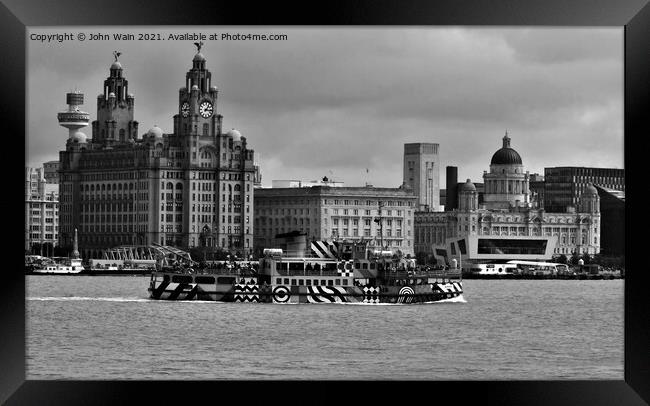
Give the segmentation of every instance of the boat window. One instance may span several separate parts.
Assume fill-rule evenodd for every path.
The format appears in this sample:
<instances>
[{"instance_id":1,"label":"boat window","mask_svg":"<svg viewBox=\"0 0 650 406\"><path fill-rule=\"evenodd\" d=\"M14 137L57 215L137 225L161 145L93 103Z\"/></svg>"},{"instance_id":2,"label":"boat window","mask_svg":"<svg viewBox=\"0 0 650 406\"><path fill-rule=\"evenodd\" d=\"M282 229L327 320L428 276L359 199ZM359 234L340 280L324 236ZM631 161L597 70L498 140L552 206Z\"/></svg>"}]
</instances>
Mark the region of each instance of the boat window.
<instances>
[{"instance_id":1,"label":"boat window","mask_svg":"<svg viewBox=\"0 0 650 406\"><path fill-rule=\"evenodd\" d=\"M360 264L362 265L362 269L366 270L368 269L368 265L369 264L365 263Z\"/></svg>"},{"instance_id":2,"label":"boat window","mask_svg":"<svg viewBox=\"0 0 650 406\"><path fill-rule=\"evenodd\" d=\"M320 263L316 263L313 268L314 270L319 271L321 269L321 265Z\"/></svg>"},{"instance_id":3,"label":"boat window","mask_svg":"<svg viewBox=\"0 0 650 406\"><path fill-rule=\"evenodd\" d=\"M276 278L276 284L280 285L282 283L282 279L280 278Z\"/></svg>"},{"instance_id":4,"label":"boat window","mask_svg":"<svg viewBox=\"0 0 650 406\"><path fill-rule=\"evenodd\" d=\"M289 279L287 278L284 279L284 284L287 285L289 285Z\"/></svg>"},{"instance_id":5,"label":"boat window","mask_svg":"<svg viewBox=\"0 0 650 406\"><path fill-rule=\"evenodd\" d=\"M217 284L225 284L230 285L234 284L235 280L235 278L233 277L218 277L217 280Z\"/></svg>"},{"instance_id":6,"label":"boat window","mask_svg":"<svg viewBox=\"0 0 650 406\"><path fill-rule=\"evenodd\" d=\"M166 273L163 277L163 281L165 282L169 282L170 280L170 275L166 275Z\"/></svg>"},{"instance_id":7,"label":"boat window","mask_svg":"<svg viewBox=\"0 0 650 406\"><path fill-rule=\"evenodd\" d=\"M318 284L319 284L317 279L315 279L314 281L313 279L313 284L314 286L318 286Z\"/></svg>"},{"instance_id":8,"label":"boat window","mask_svg":"<svg viewBox=\"0 0 650 406\"><path fill-rule=\"evenodd\" d=\"M291 285L296 285L296 280L295 279L291 279Z\"/></svg>"},{"instance_id":9,"label":"boat window","mask_svg":"<svg viewBox=\"0 0 650 406\"><path fill-rule=\"evenodd\" d=\"M350 263L346 263L344 266L345 269L348 270L352 270L352 264Z\"/></svg>"},{"instance_id":10,"label":"boat window","mask_svg":"<svg viewBox=\"0 0 650 406\"><path fill-rule=\"evenodd\" d=\"M371 270L374 270L375 268L375 263L370 263L369 265Z\"/></svg>"},{"instance_id":11,"label":"boat window","mask_svg":"<svg viewBox=\"0 0 650 406\"><path fill-rule=\"evenodd\" d=\"M313 282L309 279L306 280L306 285L309 286L311 286L311 282Z\"/></svg>"},{"instance_id":12,"label":"boat window","mask_svg":"<svg viewBox=\"0 0 650 406\"><path fill-rule=\"evenodd\" d=\"M325 286L327 282L325 281L327 280L321 280L321 285L324 286Z\"/></svg>"},{"instance_id":13,"label":"boat window","mask_svg":"<svg viewBox=\"0 0 650 406\"><path fill-rule=\"evenodd\" d=\"M336 279L335 281L335 285L337 285L337 286L341 284L341 280L340 279Z\"/></svg>"},{"instance_id":14,"label":"boat window","mask_svg":"<svg viewBox=\"0 0 650 406\"><path fill-rule=\"evenodd\" d=\"M287 268L287 267L284 263L280 262L277 262L276 265L276 270L286 270Z\"/></svg>"},{"instance_id":15,"label":"boat window","mask_svg":"<svg viewBox=\"0 0 650 406\"><path fill-rule=\"evenodd\" d=\"M337 264L335 263L329 263L325 264L325 269L328 270L336 270L337 268Z\"/></svg>"},{"instance_id":16,"label":"boat window","mask_svg":"<svg viewBox=\"0 0 650 406\"><path fill-rule=\"evenodd\" d=\"M211 276L196 276L195 278L195 282L197 283L201 283L214 284L215 282L215 278Z\"/></svg>"},{"instance_id":17,"label":"boat window","mask_svg":"<svg viewBox=\"0 0 650 406\"><path fill-rule=\"evenodd\" d=\"M304 284L304 280L300 279L299 278L298 282L300 286L303 286Z\"/></svg>"},{"instance_id":18,"label":"boat window","mask_svg":"<svg viewBox=\"0 0 650 406\"><path fill-rule=\"evenodd\" d=\"M300 262L290 262L289 264L288 262L289 268L289 270L303 270L304 268L304 263Z\"/></svg>"},{"instance_id":19,"label":"boat window","mask_svg":"<svg viewBox=\"0 0 650 406\"><path fill-rule=\"evenodd\" d=\"M333 282L335 281L331 280L328 280L328 286L333 286Z\"/></svg>"},{"instance_id":20,"label":"boat window","mask_svg":"<svg viewBox=\"0 0 650 406\"><path fill-rule=\"evenodd\" d=\"M361 264L358 262L357 262L353 265L355 265L355 269L361 269Z\"/></svg>"},{"instance_id":21,"label":"boat window","mask_svg":"<svg viewBox=\"0 0 650 406\"><path fill-rule=\"evenodd\" d=\"M347 279L343 279L342 281L342 285L345 286L349 285L348 284L348 280Z\"/></svg>"},{"instance_id":22,"label":"boat window","mask_svg":"<svg viewBox=\"0 0 650 406\"><path fill-rule=\"evenodd\" d=\"M174 275L172 278L172 282L177 283L191 283L192 281L192 277L188 275Z\"/></svg>"},{"instance_id":23,"label":"boat window","mask_svg":"<svg viewBox=\"0 0 650 406\"><path fill-rule=\"evenodd\" d=\"M344 264L340 262L338 263L337 264L337 269L342 270L344 269Z\"/></svg>"}]
</instances>

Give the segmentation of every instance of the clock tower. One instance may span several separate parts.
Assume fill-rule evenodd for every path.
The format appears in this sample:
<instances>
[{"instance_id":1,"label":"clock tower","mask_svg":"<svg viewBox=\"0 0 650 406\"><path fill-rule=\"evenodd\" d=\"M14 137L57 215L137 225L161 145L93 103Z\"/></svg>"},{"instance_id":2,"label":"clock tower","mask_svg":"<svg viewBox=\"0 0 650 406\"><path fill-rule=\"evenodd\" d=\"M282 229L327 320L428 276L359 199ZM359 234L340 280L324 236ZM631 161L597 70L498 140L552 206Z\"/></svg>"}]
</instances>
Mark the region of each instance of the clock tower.
<instances>
[{"instance_id":1,"label":"clock tower","mask_svg":"<svg viewBox=\"0 0 650 406\"><path fill-rule=\"evenodd\" d=\"M195 43L198 51L194 57L192 69L187 72L185 86L179 90L179 113L174 116L174 133L181 136L216 136L220 134L222 116L217 113L216 106L219 89L211 84L211 72L205 68L206 60L200 50L203 43Z\"/></svg>"}]
</instances>

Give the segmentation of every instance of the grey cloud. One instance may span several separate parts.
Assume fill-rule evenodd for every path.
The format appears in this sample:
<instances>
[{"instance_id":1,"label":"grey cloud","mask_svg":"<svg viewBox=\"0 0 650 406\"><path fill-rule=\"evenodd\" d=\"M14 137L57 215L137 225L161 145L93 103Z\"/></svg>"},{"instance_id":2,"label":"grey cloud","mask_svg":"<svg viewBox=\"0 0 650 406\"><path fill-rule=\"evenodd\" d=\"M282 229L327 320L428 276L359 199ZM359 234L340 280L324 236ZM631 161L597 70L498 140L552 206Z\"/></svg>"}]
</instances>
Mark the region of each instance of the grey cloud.
<instances>
[{"instance_id":1,"label":"grey cloud","mask_svg":"<svg viewBox=\"0 0 650 406\"><path fill-rule=\"evenodd\" d=\"M315 179L332 173L348 184L362 184L367 181L382 186L398 186L401 182L402 151L404 142L438 142L441 146L441 165L459 165L459 177L479 181L506 128L512 133L514 145L531 171L542 171L544 166L568 165L622 165L622 33L617 29L547 29L381 28L311 29L278 27L272 31L289 34L289 41L208 42L202 50L220 93L218 109L224 116L224 128L237 127L260 155L265 185L274 179ZM28 52L28 162L34 165L59 157L57 151L63 148L67 132L56 124L56 112L64 108L64 94L76 85L87 94L84 109L96 117L95 99L108 73L113 50L120 50L130 91L136 95L136 117L143 133L154 124L171 133L173 115L178 111L177 96L195 52L192 42L140 43L134 40L117 43L30 45ZM267 29L239 27L203 28L189 31L269 32ZM129 29L133 31L162 31L157 28ZM184 32L183 26L164 32Z\"/></svg>"}]
</instances>

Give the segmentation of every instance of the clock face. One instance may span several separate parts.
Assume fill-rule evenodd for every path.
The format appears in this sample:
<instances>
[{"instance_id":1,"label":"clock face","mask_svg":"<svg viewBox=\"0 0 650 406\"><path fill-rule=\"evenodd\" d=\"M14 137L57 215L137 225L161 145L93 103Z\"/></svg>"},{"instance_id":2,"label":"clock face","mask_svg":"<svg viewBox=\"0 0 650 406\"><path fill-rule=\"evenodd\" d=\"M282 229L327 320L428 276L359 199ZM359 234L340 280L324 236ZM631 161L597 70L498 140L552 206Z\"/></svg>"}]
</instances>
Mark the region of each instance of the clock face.
<instances>
[{"instance_id":1,"label":"clock face","mask_svg":"<svg viewBox=\"0 0 650 406\"><path fill-rule=\"evenodd\" d=\"M184 101L181 107L181 113L183 117L187 117L188 116L190 111L190 107L188 103Z\"/></svg>"},{"instance_id":2,"label":"clock face","mask_svg":"<svg viewBox=\"0 0 650 406\"><path fill-rule=\"evenodd\" d=\"M201 103L199 107L199 111L202 117L207 118L211 116L213 112L213 107L211 103L207 101Z\"/></svg>"}]
</instances>

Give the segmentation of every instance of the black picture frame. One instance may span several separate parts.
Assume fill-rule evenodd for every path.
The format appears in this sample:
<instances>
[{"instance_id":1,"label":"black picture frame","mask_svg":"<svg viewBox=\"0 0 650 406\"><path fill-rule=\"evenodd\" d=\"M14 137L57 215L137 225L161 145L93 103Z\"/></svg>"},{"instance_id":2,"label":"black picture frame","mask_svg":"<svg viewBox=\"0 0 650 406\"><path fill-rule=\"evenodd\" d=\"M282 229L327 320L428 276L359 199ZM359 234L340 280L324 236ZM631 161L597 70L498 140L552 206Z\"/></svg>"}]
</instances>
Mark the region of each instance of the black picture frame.
<instances>
[{"instance_id":1,"label":"black picture frame","mask_svg":"<svg viewBox=\"0 0 650 406\"><path fill-rule=\"evenodd\" d=\"M261 3L183 0L134 1L118 0L104 1L74 0L44 1L4 0L0 7L2 91L0 95L4 128L6 178L21 196L25 188L19 175L12 172L20 165L9 161L21 159L13 150L24 148L25 120L26 26L120 25L414 25L605 26L624 27L625 46L624 81L626 200L626 254L629 266L625 281L625 379L620 381L447 381L421 382L303 382L181 381L128 382L118 381L25 381L25 277L20 257L6 246L13 260L2 268L2 328L0 347L0 402L13 405L36 404L120 404L144 400L146 404L208 401L213 403L247 401L311 402L315 399L372 402L394 396L401 403L412 401L432 403L522 405L643 405L650 400L649 304L645 296L647 272L638 258L643 251L643 239L633 237L635 222L642 221L639 198L643 158L636 155L646 152L644 142L650 131L648 120L650 89L650 6L646 0L611 1L607 0L491 0L400 1L392 0L334 1L295 4L266 1ZM25 206L16 204L5 209L5 215L18 223ZM18 229L17 225L4 232L11 242Z\"/></svg>"}]
</instances>

